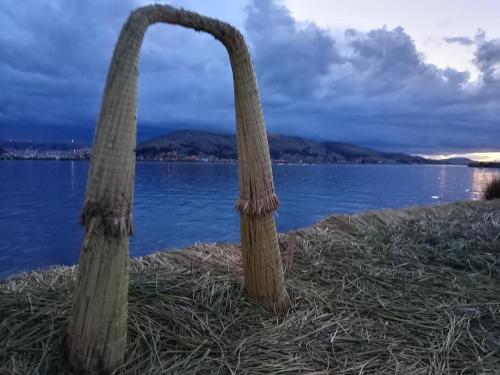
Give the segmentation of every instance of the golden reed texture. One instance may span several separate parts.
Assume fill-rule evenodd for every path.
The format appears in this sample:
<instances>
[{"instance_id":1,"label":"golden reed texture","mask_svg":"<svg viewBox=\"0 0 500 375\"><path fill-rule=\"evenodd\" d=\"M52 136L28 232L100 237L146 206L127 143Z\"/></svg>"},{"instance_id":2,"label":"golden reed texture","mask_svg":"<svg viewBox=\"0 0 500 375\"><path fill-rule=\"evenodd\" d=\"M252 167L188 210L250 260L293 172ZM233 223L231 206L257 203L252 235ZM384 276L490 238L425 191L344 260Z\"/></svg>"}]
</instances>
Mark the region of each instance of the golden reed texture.
<instances>
[{"instance_id":1,"label":"golden reed texture","mask_svg":"<svg viewBox=\"0 0 500 375\"><path fill-rule=\"evenodd\" d=\"M94 149L89 173L82 217L86 233L81 253L79 278L73 301L72 312L68 329L68 357L76 371L90 373L110 373L122 363L127 341L128 237L132 232L131 216L135 170L137 84L141 46L147 27L156 23L176 24L211 34L225 46L228 52L233 72L239 169L240 196L236 205L241 217L241 238L244 257L245 282L249 296L281 313L287 310L289 302L286 291L274 220L274 210L280 205L275 193L268 145L257 82L248 48L240 32L229 24L191 12L177 9L164 5L151 5L133 11L122 29L110 65L94 140Z\"/></svg>"}]
</instances>

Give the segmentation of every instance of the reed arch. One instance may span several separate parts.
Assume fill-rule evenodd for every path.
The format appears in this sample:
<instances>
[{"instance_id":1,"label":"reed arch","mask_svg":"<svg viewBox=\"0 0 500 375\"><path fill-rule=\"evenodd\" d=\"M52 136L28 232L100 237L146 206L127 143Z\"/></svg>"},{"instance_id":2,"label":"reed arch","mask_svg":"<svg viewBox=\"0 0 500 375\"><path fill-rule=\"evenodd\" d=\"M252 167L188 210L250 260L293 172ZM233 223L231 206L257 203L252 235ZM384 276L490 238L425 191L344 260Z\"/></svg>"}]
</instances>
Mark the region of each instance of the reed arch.
<instances>
[{"instance_id":1,"label":"reed arch","mask_svg":"<svg viewBox=\"0 0 500 375\"><path fill-rule=\"evenodd\" d=\"M80 270L68 330L68 356L73 368L83 372L110 372L122 362L127 342L127 321L129 236L132 232L132 205L135 171L137 82L139 73L139 57L144 34L149 26L156 23L174 24L209 33L227 48L233 73L240 191L236 207L240 214L240 225L245 284L248 294L259 302L279 312L286 311L289 302L284 283L284 277L275 228L274 212L280 203L275 194L269 150L257 82L248 48L241 33L229 24L191 12L164 5L152 5L140 8L131 13L121 32L114 51L106 83L94 140L94 149L89 171L82 218L86 233L80 256Z\"/></svg>"}]
</instances>

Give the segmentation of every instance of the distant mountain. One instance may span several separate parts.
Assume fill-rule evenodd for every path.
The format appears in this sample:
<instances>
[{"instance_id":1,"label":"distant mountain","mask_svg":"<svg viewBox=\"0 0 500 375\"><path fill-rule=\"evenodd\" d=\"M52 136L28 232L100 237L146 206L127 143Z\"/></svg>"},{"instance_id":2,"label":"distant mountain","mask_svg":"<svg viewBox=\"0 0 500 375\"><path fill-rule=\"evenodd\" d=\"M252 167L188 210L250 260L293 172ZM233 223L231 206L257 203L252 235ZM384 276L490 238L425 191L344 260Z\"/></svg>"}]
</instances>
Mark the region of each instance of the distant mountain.
<instances>
[{"instance_id":1,"label":"distant mountain","mask_svg":"<svg viewBox=\"0 0 500 375\"><path fill-rule=\"evenodd\" d=\"M54 125L46 124L35 126L35 125L11 124L4 124L0 123L0 142L17 142L21 141L30 142L38 144L45 143L59 144L68 143L72 140L76 143L91 144L95 130L91 123L89 126L63 125ZM147 140L153 137L159 136L165 133L165 129L145 124L138 124L137 129L137 137L139 141Z\"/></svg>"},{"instance_id":2,"label":"distant mountain","mask_svg":"<svg viewBox=\"0 0 500 375\"><path fill-rule=\"evenodd\" d=\"M219 159L236 159L236 139L234 134L222 134L202 131L186 130L180 130L137 144L137 155L150 158L162 153L164 154L173 153L186 156L192 155L199 156L212 156Z\"/></svg>"},{"instance_id":3,"label":"distant mountain","mask_svg":"<svg viewBox=\"0 0 500 375\"><path fill-rule=\"evenodd\" d=\"M268 134L271 158L276 162L293 163L360 163L401 164L451 164L452 161L439 161L427 159L402 153L388 153L344 143L327 141L323 142L315 141L299 137L273 134ZM190 130L180 130L138 144L137 149L138 158L149 159L156 159L177 160L177 158L192 157L212 160L216 159L237 159L236 135Z\"/></svg>"},{"instance_id":4,"label":"distant mountain","mask_svg":"<svg viewBox=\"0 0 500 375\"><path fill-rule=\"evenodd\" d=\"M461 157L455 157L457 158L452 158L444 159L440 160L441 164L458 165L468 165L476 162L472 160L467 158Z\"/></svg>"},{"instance_id":5,"label":"distant mountain","mask_svg":"<svg viewBox=\"0 0 500 375\"><path fill-rule=\"evenodd\" d=\"M465 165L474 164L472 160L465 158L454 158L442 160L434 160L402 153L381 152L373 149L356 146L351 144L328 141L321 142L298 137L273 134L269 134L268 138L272 160L279 163L347 163L370 164L446 164ZM136 150L138 159L153 160L182 161L225 161L237 159L236 140L235 135L193 130L179 130L138 143ZM0 159L22 158L44 159L48 158L67 159L89 159L91 152L90 145L74 142L58 142L46 143L30 142L0 141Z\"/></svg>"},{"instance_id":6,"label":"distant mountain","mask_svg":"<svg viewBox=\"0 0 500 375\"><path fill-rule=\"evenodd\" d=\"M0 148L7 149L15 150L36 149L40 151L55 150L64 151L77 149L90 146L84 144L68 142L64 143L60 142L39 142L17 141L7 141L5 142L0 142ZM8 152L7 150L4 151Z\"/></svg>"}]
</instances>

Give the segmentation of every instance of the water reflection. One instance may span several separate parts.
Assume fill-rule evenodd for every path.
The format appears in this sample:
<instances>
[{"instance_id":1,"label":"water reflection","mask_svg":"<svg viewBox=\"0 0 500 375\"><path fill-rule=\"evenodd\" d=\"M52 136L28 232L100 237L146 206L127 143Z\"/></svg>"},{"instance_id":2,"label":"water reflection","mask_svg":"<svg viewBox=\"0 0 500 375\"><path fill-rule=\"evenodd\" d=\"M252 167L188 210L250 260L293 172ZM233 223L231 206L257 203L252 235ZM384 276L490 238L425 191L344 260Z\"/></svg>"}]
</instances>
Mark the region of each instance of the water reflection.
<instances>
[{"instance_id":1,"label":"water reflection","mask_svg":"<svg viewBox=\"0 0 500 375\"><path fill-rule=\"evenodd\" d=\"M439 171L437 187L438 185L438 194L439 195L431 197L434 199L438 199L444 195L445 188L447 184L447 178L446 180L447 175L447 171L450 169L445 166L439 166Z\"/></svg>"},{"instance_id":2,"label":"water reflection","mask_svg":"<svg viewBox=\"0 0 500 375\"><path fill-rule=\"evenodd\" d=\"M493 179L496 175L500 175L500 170L496 169L480 168L469 168L473 170L471 175L472 179L471 184L470 198L476 200L482 198L482 193L487 183Z\"/></svg>"},{"instance_id":3,"label":"water reflection","mask_svg":"<svg viewBox=\"0 0 500 375\"><path fill-rule=\"evenodd\" d=\"M70 178L71 184L71 189L74 190L76 180L75 173L75 168L74 163L76 163L72 160L70 163L70 172L71 180Z\"/></svg>"}]
</instances>

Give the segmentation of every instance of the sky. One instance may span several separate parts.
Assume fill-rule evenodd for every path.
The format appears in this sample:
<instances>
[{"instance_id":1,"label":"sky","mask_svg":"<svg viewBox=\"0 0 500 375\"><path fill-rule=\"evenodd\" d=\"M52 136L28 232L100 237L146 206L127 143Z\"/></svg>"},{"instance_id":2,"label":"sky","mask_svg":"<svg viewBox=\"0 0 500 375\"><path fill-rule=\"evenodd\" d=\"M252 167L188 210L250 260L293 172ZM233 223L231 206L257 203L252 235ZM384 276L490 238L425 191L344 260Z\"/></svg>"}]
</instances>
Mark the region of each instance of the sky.
<instances>
[{"instance_id":1,"label":"sky","mask_svg":"<svg viewBox=\"0 0 500 375\"><path fill-rule=\"evenodd\" d=\"M500 24L494 17L500 13L500 2L496 0L307 0L243 0L209 1L177 0L167 3L227 21L241 29L249 45L254 60L268 132L295 135L318 140L335 140L383 150L430 155L469 154L488 159L484 152L500 152ZM1 0L0 9L0 139L55 138L91 138L98 114L109 62L121 27L131 10L150 2L142 0L94 0L78 1L56 0ZM172 25L154 25L147 31L141 55L138 105L138 134L159 134L178 129L199 129L234 133L235 125L232 77L227 54L222 45L210 36Z\"/></svg>"}]
</instances>

